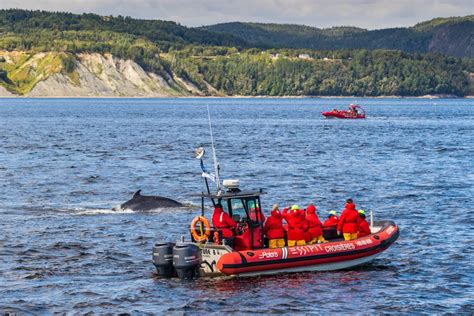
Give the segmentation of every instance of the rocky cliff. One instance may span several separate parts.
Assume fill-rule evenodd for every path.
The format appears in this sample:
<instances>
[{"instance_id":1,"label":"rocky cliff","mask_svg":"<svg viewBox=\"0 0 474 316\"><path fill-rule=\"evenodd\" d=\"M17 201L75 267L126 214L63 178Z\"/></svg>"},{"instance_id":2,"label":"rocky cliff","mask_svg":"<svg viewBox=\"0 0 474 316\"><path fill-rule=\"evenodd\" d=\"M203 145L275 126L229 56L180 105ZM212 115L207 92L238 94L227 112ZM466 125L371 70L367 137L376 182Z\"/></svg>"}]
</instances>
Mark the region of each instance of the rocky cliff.
<instances>
[{"instance_id":1,"label":"rocky cliff","mask_svg":"<svg viewBox=\"0 0 474 316\"><path fill-rule=\"evenodd\" d=\"M5 87L0 86L0 97L10 97L14 96L14 95L4 88Z\"/></svg>"},{"instance_id":2,"label":"rocky cliff","mask_svg":"<svg viewBox=\"0 0 474 316\"><path fill-rule=\"evenodd\" d=\"M472 58L474 57L474 21L464 21L464 22L451 25L443 25L437 28L433 35L429 44L429 52L440 52L449 55L462 57L464 56Z\"/></svg>"},{"instance_id":3,"label":"rocky cliff","mask_svg":"<svg viewBox=\"0 0 474 316\"><path fill-rule=\"evenodd\" d=\"M3 69L4 75L0 77L0 96L54 97L166 97L196 95L202 95L201 91L191 83L182 78L171 75L166 79L154 73L145 71L142 67L133 61L120 59L108 54L84 54L72 55L59 52L40 53L32 54L24 52L13 52L1 51L0 56L0 69Z\"/></svg>"}]
</instances>

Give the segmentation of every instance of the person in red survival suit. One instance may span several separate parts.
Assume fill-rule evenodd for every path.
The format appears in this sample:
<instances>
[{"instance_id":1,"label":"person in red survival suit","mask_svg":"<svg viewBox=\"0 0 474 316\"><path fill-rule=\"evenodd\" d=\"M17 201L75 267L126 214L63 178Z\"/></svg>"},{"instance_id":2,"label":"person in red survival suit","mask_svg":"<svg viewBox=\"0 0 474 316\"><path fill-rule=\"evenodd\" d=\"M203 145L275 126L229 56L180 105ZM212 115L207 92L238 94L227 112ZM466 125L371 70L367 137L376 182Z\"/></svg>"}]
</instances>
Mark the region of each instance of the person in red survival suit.
<instances>
[{"instance_id":1,"label":"person in red survival suit","mask_svg":"<svg viewBox=\"0 0 474 316\"><path fill-rule=\"evenodd\" d=\"M329 215L327 219L324 221L323 226L324 228L329 227L333 227L337 229L337 224L338 226L339 219L335 210L331 210L330 212L329 210Z\"/></svg>"},{"instance_id":2,"label":"person in red survival suit","mask_svg":"<svg viewBox=\"0 0 474 316\"><path fill-rule=\"evenodd\" d=\"M305 245L305 237L303 229L303 218L300 211L298 205L293 205L290 212L288 214L286 208L282 214L288 225L288 247L295 246Z\"/></svg>"},{"instance_id":3,"label":"person in red survival suit","mask_svg":"<svg viewBox=\"0 0 474 316\"><path fill-rule=\"evenodd\" d=\"M227 213L223 211L222 206L219 202L215 207L214 212L212 216L212 221L214 228L221 231L223 239L226 241L226 244L233 246L234 231L237 225Z\"/></svg>"},{"instance_id":4,"label":"person in red survival suit","mask_svg":"<svg viewBox=\"0 0 474 316\"><path fill-rule=\"evenodd\" d=\"M358 238L358 227L359 215L354 204L352 199L347 199L346 202L345 209L342 211L337 228L337 233L339 236L342 230L342 232L345 240L352 240Z\"/></svg>"},{"instance_id":5,"label":"person in red survival suit","mask_svg":"<svg viewBox=\"0 0 474 316\"><path fill-rule=\"evenodd\" d=\"M365 210L360 210L358 211L359 215L359 219L358 226L359 227L358 232L358 237L361 237L366 236L371 234L371 232L369 224L366 220Z\"/></svg>"},{"instance_id":6,"label":"person in red survival suit","mask_svg":"<svg viewBox=\"0 0 474 316\"><path fill-rule=\"evenodd\" d=\"M264 227L264 234L268 237L269 241L269 248L280 248L285 247L284 231L282 221L283 218L281 213L279 210L278 204L274 204L272 208L271 215L266 221Z\"/></svg>"},{"instance_id":7,"label":"person in red survival suit","mask_svg":"<svg viewBox=\"0 0 474 316\"><path fill-rule=\"evenodd\" d=\"M302 220L302 227L304 234L305 244L309 244L311 240L311 235L309 231L310 227L310 223L308 219L306 217L306 210L304 209L300 209L300 216Z\"/></svg>"},{"instance_id":8,"label":"person in red survival suit","mask_svg":"<svg viewBox=\"0 0 474 316\"><path fill-rule=\"evenodd\" d=\"M309 204L306 210L306 218L309 222L310 244L312 244L326 242L325 238L323 237L322 224L319 219L316 212L316 208L313 204Z\"/></svg>"},{"instance_id":9,"label":"person in red survival suit","mask_svg":"<svg viewBox=\"0 0 474 316\"><path fill-rule=\"evenodd\" d=\"M332 239L338 238L337 231L337 227L339 220L339 219L335 210L331 210L327 219L324 221L323 226L323 234L325 238Z\"/></svg>"}]
</instances>

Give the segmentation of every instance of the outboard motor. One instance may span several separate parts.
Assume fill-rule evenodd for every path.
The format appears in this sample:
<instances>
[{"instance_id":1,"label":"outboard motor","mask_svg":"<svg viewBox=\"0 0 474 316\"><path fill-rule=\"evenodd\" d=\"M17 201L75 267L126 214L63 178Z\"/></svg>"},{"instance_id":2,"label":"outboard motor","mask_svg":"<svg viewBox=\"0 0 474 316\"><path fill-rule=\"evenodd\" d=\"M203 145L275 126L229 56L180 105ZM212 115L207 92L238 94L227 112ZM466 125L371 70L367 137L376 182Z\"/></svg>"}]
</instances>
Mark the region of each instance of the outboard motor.
<instances>
[{"instance_id":1,"label":"outboard motor","mask_svg":"<svg viewBox=\"0 0 474 316\"><path fill-rule=\"evenodd\" d=\"M194 244L181 242L176 244L173 249L173 265L177 273L177 276L182 279L191 279L198 275L198 269L200 265L201 261L201 254L200 250L198 246Z\"/></svg>"},{"instance_id":2,"label":"outboard motor","mask_svg":"<svg viewBox=\"0 0 474 316\"><path fill-rule=\"evenodd\" d=\"M173 258L173 248L175 244L167 242L168 243L162 243L156 242L153 248L153 262L157 270L157 275L164 277L174 277Z\"/></svg>"}]
</instances>

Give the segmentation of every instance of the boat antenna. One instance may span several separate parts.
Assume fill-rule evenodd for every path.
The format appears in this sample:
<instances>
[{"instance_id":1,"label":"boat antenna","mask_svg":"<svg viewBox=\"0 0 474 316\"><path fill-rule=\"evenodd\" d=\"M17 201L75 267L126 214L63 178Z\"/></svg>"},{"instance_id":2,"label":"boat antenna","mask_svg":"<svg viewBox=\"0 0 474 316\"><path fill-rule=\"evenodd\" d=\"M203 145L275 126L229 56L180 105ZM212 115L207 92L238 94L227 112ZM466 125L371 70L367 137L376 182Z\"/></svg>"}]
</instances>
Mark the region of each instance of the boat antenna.
<instances>
[{"instance_id":1,"label":"boat antenna","mask_svg":"<svg viewBox=\"0 0 474 316\"><path fill-rule=\"evenodd\" d=\"M208 120L211 139L211 143L213 154L214 169L217 189L217 193L219 194L223 193L221 192L220 179L220 166L217 159L215 146L214 144L212 128L210 113L209 104L207 104Z\"/></svg>"}]
</instances>

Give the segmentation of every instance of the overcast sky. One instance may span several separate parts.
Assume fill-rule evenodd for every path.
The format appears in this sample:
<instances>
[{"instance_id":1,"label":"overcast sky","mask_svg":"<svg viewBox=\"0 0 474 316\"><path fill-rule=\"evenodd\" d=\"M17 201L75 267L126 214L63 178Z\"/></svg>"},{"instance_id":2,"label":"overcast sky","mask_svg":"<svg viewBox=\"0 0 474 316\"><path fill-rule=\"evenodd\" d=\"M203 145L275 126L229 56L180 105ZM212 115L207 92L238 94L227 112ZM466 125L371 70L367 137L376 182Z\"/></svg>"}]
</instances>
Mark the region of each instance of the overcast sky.
<instances>
[{"instance_id":1,"label":"overcast sky","mask_svg":"<svg viewBox=\"0 0 474 316\"><path fill-rule=\"evenodd\" d=\"M0 8L13 8L38 9L52 11L66 11L76 13L91 12L103 15L116 15L131 16L137 18L171 20L189 26L197 26L234 21L303 24L322 28L334 26L348 25L371 29L404 26L411 26L419 22L438 17L461 16L474 14L474 0L0 0Z\"/></svg>"}]
</instances>

